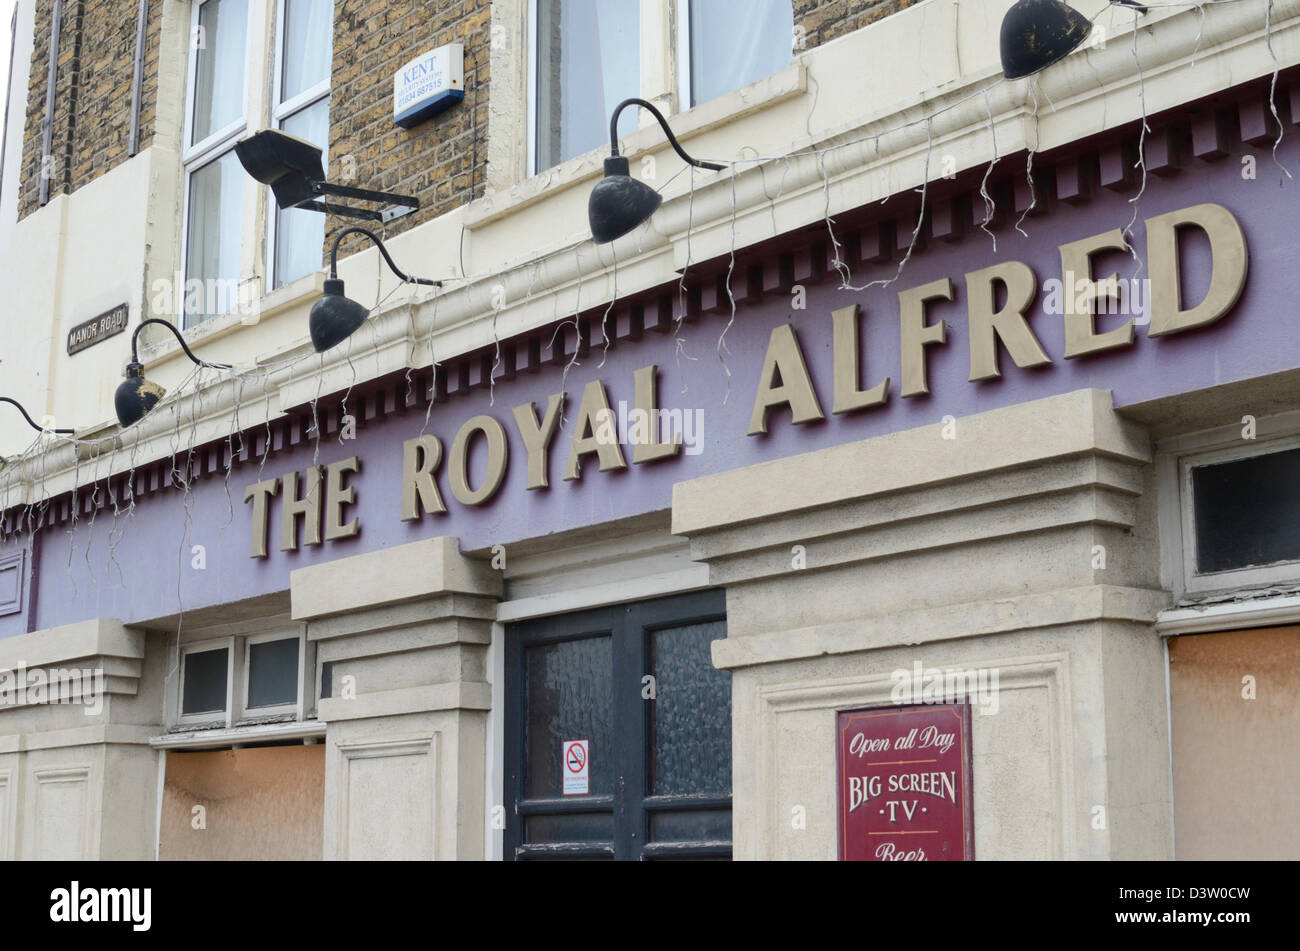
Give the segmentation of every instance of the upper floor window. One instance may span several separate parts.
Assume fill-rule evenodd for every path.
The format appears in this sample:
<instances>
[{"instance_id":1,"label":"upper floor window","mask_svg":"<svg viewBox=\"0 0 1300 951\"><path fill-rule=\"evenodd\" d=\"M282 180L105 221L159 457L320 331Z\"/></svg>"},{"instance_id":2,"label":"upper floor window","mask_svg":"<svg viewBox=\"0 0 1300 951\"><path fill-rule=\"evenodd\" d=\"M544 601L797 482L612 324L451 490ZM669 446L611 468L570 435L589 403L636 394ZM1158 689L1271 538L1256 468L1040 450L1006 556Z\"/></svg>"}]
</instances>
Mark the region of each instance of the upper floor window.
<instances>
[{"instance_id":1,"label":"upper floor window","mask_svg":"<svg viewBox=\"0 0 1300 951\"><path fill-rule=\"evenodd\" d=\"M194 6L190 48L190 88L185 159L186 197L184 264L187 286L202 289L184 296L184 322L187 327L235 305L241 269L241 231L244 173L232 148L247 130L248 0L206 0Z\"/></svg>"},{"instance_id":2,"label":"upper floor window","mask_svg":"<svg viewBox=\"0 0 1300 951\"><path fill-rule=\"evenodd\" d=\"M542 170L599 147L607 138L608 123L614 107L625 98L640 95L640 13L636 4L623 0L534 0L536 40L536 169ZM620 135L636 129L636 113L627 111L620 118Z\"/></svg>"},{"instance_id":3,"label":"upper floor window","mask_svg":"<svg viewBox=\"0 0 1300 951\"><path fill-rule=\"evenodd\" d=\"M685 24L679 44L680 95L692 107L753 83L784 68L790 61L794 39L793 10L791 0L678 0L678 22Z\"/></svg>"},{"instance_id":4,"label":"upper floor window","mask_svg":"<svg viewBox=\"0 0 1300 951\"><path fill-rule=\"evenodd\" d=\"M792 0L571 0L531 0L529 7L530 50L529 175L599 148L607 142L609 117L619 102L630 97L675 102L680 110L713 99L774 73L789 64L793 42ZM674 49L678 65L674 71L667 56L643 62L642 49ZM637 128L637 110L626 110L620 118L619 135L627 135Z\"/></svg>"},{"instance_id":5,"label":"upper floor window","mask_svg":"<svg viewBox=\"0 0 1300 951\"><path fill-rule=\"evenodd\" d=\"M333 21L332 3L327 0L281 0L273 118L279 129L321 147L328 165L330 86L332 55ZM326 217L318 212L300 209L275 210L272 239L272 287L282 286L321 268Z\"/></svg>"},{"instance_id":6,"label":"upper floor window","mask_svg":"<svg viewBox=\"0 0 1300 951\"><path fill-rule=\"evenodd\" d=\"M328 0L277 0L269 31L250 18L259 5L246 0L202 0L193 6L184 159L186 195L182 254L186 288L183 297L184 326L189 327L237 307L243 282L264 276L267 290L287 284L321 267L325 220L319 213L299 210L279 211L264 192L259 201L245 201L256 187L244 172L234 151L235 144L256 128L274 126L327 150L334 5ZM267 261L244 249L260 247L262 235L266 237ZM271 64L269 71L255 67L264 61Z\"/></svg>"}]
</instances>

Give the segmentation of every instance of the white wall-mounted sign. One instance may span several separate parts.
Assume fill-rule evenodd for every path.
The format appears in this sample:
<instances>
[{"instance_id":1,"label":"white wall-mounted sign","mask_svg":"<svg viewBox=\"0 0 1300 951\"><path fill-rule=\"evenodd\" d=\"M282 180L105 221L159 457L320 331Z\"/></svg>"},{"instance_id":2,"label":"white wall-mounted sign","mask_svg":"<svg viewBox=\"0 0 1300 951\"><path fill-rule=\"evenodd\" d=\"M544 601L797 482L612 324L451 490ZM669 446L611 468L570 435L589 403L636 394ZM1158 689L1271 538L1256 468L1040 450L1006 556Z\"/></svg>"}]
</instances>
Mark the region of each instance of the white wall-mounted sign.
<instances>
[{"instance_id":1,"label":"white wall-mounted sign","mask_svg":"<svg viewBox=\"0 0 1300 951\"><path fill-rule=\"evenodd\" d=\"M394 76L394 120L397 125L408 129L459 102L464 98L464 59L462 43L452 43L427 52L405 64Z\"/></svg>"},{"instance_id":2,"label":"white wall-mounted sign","mask_svg":"<svg viewBox=\"0 0 1300 951\"><path fill-rule=\"evenodd\" d=\"M563 795L587 795L589 791L589 741L585 739L562 741Z\"/></svg>"}]
</instances>

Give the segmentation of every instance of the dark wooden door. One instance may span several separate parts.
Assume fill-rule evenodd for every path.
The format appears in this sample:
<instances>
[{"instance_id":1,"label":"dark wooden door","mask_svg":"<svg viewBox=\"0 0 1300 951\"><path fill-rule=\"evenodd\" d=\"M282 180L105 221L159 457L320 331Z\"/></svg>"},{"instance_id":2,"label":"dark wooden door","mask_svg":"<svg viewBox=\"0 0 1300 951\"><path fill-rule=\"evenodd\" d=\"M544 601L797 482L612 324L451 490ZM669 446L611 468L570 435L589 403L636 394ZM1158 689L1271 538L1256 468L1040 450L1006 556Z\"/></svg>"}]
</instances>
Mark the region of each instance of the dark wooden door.
<instances>
[{"instance_id":1,"label":"dark wooden door","mask_svg":"<svg viewBox=\"0 0 1300 951\"><path fill-rule=\"evenodd\" d=\"M730 673L712 667L709 644L726 636L724 592L707 591L507 625L506 637L505 790L507 819L504 854L507 859L610 859L731 858L731 750ZM589 784L586 794L564 794L563 743L572 740L587 740Z\"/></svg>"}]
</instances>

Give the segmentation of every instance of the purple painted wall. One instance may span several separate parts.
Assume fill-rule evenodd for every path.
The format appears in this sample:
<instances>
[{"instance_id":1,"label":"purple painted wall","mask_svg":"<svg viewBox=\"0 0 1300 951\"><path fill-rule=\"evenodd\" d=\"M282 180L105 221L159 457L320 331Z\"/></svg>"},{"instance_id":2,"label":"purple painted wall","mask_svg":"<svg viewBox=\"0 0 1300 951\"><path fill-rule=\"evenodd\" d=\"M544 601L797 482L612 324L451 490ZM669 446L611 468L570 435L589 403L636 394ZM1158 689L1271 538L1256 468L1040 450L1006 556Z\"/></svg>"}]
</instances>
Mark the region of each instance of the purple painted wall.
<instances>
[{"instance_id":1,"label":"purple painted wall","mask_svg":"<svg viewBox=\"0 0 1300 951\"><path fill-rule=\"evenodd\" d=\"M552 444L550 490L524 491L525 455L510 408L529 399L541 407L561 385L561 370L553 367L496 386L494 406L486 389L435 406L429 427L448 447L460 424L477 413L492 414L507 428L510 454L509 474L492 504L467 510L452 499L444 472L439 483L450 512L415 523L400 522L401 443L421 431L423 412L394 417L359 431L356 441L322 443L321 464L359 454L364 469L353 478L362 533L355 539L289 554L277 551L279 499L272 504L269 559L248 557L251 514L242 490L258 478L256 465L244 465L231 476L229 499L222 479L207 478L186 502L179 493L157 493L142 500L129 520L101 512L93 524L83 518L71 532L52 530L38 549L40 580L32 625L40 629L102 616L130 623L287 589L291 569L435 536L458 536L465 551L489 547L670 507L674 482L901 430L1087 387L1111 389L1119 406L1300 367L1300 341L1291 307L1300 297L1300 269L1294 261L1293 238L1297 191L1259 150L1259 180L1244 180L1237 160L1192 165L1170 179L1152 178L1140 205L1137 244L1146 251L1141 219L1211 200L1234 212L1246 234L1251 259L1246 289L1234 312L1210 328L1153 340L1140 327L1134 346L1094 357L1064 362L1062 319L1038 312L1030 322L1054 364L1035 371L1020 371L1003 352L1001 380L970 384L964 273L1012 258L1031 264L1041 283L1061 274L1057 245L1125 225L1132 214L1131 196L1104 191L1084 206L1059 205L1047 216L1027 219L1028 240L1007 227L998 232L997 250L980 230L951 246L938 243L912 259L896 286L862 293L839 291L836 280L808 288L806 310L791 311L789 294L740 307L726 338L728 377L716 352L728 316L713 314L683 329L685 359L676 359L674 338L655 334L611 348L602 367L599 348L568 374L570 424ZM589 459L580 483L561 481L582 385L596 377L606 382L612 404L632 400L633 371L652 362L660 366L660 407L703 410L703 452L617 473L600 473ZM773 413L768 437L745 435L770 328L789 319L796 327L827 418L824 423L793 427L785 411ZM948 343L929 350L931 397L899 399L898 291L946 276L954 281L956 300L931 306L930 319L948 323ZM831 310L857 301L863 306L864 387L887 375L893 380L889 404L847 416L831 416ZM1185 301L1198 301L1208 282L1208 249L1199 231L1184 240ZM271 457L264 472L267 478L311 465L312 445ZM1099 261L1094 273L1132 274L1131 257ZM27 612L0 619L0 637L27 631ZM1300 168L1296 136L1289 136L1278 155L1284 163ZM855 272L854 284L891 275L895 263ZM192 570L190 545L206 546L206 570ZM1099 331L1124 318L1102 318Z\"/></svg>"}]
</instances>

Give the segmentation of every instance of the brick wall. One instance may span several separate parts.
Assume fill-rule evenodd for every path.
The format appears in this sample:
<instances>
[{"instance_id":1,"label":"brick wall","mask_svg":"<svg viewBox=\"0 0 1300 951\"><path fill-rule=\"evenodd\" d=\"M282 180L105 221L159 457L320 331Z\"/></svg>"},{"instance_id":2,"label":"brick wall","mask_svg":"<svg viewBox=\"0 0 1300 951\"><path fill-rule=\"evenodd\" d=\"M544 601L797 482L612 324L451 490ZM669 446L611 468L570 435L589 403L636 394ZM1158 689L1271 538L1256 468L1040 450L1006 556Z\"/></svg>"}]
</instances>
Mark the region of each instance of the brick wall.
<instances>
[{"instance_id":1,"label":"brick wall","mask_svg":"<svg viewBox=\"0 0 1300 951\"><path fill-rule=\"evenodd\" d=\"M38 0L35 15L34 46L30 67L20 181L19 216L24 217L39 208L41 172L49 176L49 198L78 189L126 160L128 151L138 7L138 0L63 0L50 155L43 163L41 149L54 0ZM162 0L151 0L147 28L140 117L140 150L146 148L152 139L157 95L158 61Z\"/></svg>"},{"instance_id":2,"label":"brick wall","mask_svg":"<svg viewBox=\"0 0 1300 951\"><path fill-rule=\"evenodd\" d=\"M422 209L388 225L390 236L454 209L480 195L486 178L489 88L490 0L336 0L331 104L330 179L419 197ZM64 0L50 159L45 164L51 197L78 189L121 163L127 156L138 0ZM450 42L461 42L465 50L465 102L406 132L392 125L392 76L400 66L418 54ZM54 0L37 0L34 49L30 65L18 212L22 218L39 208L42 127ZM907 7L919 0L793 0L795 24L803 29L806 48L812 48ZM150 0L140 121L140 149L150 145L155 123L162 0ZM332 216L327 224L330 232L351 222ZM344 250L356 250L363 244L354 240Z\"/></svg>"},{"instance_id":3,"label":"brick wall","mask_svg":"<svg viewBox=\"0 0 1300 951\"><path fill-rule=\"evenodd\" d=\"M490 0L336 0L331 110L330 179L343 182L345 171L355 171L355 185L419 197L421 209L387 225L391 236L454 209L481 194L486 175L489 89ZM408 131L396 127L392 120L393 74L406 62L424 52L454 41L464 45L465 101ZM354 236L345 241L344 251L355 250L365 243ZM327 228L330 233L350 222L331 216Z\"/></svg>"},{"instance_id":4,"label":"brick wall","mask_svg":"<svg viewBox=\"0 0 1300 951\"><path fill-rule=\"evenodd\" d=\"M867 25L879 19L914 5L920 0L793 0L794 25L802 28L807 50L816 47Z\"/></svg>"}]
</instances>

